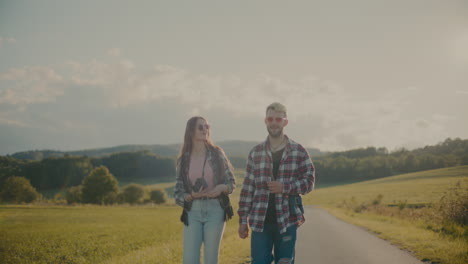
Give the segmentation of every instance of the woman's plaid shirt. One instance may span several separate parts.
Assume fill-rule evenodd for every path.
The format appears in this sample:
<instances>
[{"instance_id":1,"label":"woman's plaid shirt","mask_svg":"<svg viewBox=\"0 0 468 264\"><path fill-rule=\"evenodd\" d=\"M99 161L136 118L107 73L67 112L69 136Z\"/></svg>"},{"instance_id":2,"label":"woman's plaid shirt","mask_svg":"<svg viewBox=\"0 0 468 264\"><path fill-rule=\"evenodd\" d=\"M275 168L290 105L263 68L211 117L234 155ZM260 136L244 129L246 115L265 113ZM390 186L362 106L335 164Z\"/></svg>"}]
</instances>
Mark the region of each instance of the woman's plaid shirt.
<instances>
[{"instance_id":1,"label":"woman's plaid shirt","mask_svg":"<svg viewBox=\"0 0 468 264\"><path fill-rule=\"evenodd\" d=\"M299 144L290 139L286 136L288 142L284 150L280 164L276 181L283 183L283 193L275 195L277 222L279 226L280 233L284 233L288 227L296 223L301 223L305 221L303 214L299 208L295 208L296 215L290 215L289 208L289 195L296 194L305 194L309 192L314 188L315 178L315 169L307 151ZM245 176L240 196L238 213L240 224L249 224L252 230L256 232L262 232L266 215L270 193L266 183L272 181L272 156L270 150L268 138L266 141L256 146L250 151L247 162Z\"/></svg>"},{"instance_id":2,"label":"woman's plaid shirt","mask_svg":"<svg viewBox=\"0 0 468 264\"><path fill-rule=\"evenodd\" d=\"M231 194L235 188L236 184L231 168L230 164L224 152L221 148L217 147L218 148L208 148L207 155L207 162L209 163L213 170L215 185L221 184L225 184L227 187L228 194ZM188 152L182 155L177 161L176 174L176 185L174 191L175 200L177 205L184 207L192 202L185 202L185 196L192 193L192 185L188 178L190 159L190 153ZM221 164L218 162L221 161Z\"/></svg>"}]
</instances>

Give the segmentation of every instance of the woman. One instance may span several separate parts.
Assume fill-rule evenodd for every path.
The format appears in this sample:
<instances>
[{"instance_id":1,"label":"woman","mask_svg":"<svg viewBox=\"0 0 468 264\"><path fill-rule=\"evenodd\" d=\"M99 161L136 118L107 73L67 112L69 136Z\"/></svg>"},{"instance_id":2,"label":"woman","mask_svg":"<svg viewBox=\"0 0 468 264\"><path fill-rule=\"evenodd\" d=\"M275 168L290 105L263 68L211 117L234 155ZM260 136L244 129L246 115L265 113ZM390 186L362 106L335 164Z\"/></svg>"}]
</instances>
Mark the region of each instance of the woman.
<instances>
[{"instance_id":1,"label":"woman","mask_svg":"<svg viewBox=\"0 0 468 264\"><path fill-rule=\"evenodd\" d=\"M221 148L213 144L210 137L210 126L205 118L197 116L189 119L186 126L184 141L177 163L177 181L175 189L175 202L184 208L181 219L184 223L183 264L199 264L201 244L204 243L204 264L217 264L218 260L220 243L225 225L225 220L232 217L232 209L230 205L228 196L236 186L232 171L232 166Z\"/></svg>"}]
</instances>

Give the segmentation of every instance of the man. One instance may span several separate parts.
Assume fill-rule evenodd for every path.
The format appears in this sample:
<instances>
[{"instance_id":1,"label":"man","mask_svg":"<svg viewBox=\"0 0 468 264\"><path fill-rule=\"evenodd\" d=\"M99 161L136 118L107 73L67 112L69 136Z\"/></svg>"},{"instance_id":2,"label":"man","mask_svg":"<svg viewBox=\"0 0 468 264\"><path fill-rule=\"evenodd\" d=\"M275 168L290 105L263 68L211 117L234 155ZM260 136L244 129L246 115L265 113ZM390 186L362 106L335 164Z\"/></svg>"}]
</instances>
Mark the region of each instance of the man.
<instances>
[{"instance_id":1,"label":"man","mask_svg":"<svg viewBox=\"0 0 468 264\"><path fill-rule=\"evenodd\" d=\"M315 178L315 170L312 162L304 147L290 139L283 133L283 129L288 123L286 107L279 103L273 103L267 107L265 122L269 134L265 142L255 146L250 152L247 160L246 171L240 196L238 213L240 222L239 231L239 236L243 239L247 238L249 233L248 224L252 230L251 241L251 248L252 264L270 264L274 259L276 263L294 263L294 253L296 238L296 229L304 222L303 209L300 194L306 194L314 188Z\"/></svg>"}]
</instances>

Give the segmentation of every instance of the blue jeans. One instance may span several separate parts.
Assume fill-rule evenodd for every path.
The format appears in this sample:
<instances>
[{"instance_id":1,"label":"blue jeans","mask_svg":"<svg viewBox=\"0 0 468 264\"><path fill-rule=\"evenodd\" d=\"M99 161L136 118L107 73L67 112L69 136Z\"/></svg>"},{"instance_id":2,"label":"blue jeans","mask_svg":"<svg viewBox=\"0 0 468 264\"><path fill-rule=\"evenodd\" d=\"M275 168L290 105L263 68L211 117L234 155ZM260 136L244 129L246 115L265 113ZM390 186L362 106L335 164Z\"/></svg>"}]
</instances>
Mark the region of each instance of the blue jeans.
<instances>
[{"instance_id":1,"label":"blue jeans","mask_svg":"<svg viewBox=\"0 0 468 264\"><path fill-rule=\"evenodd\" d=\"M183 259L183 264L200 264L200 253L202 242L204 245L204 264L218 264L219 250L221 240L225 227L224 216L224 212L219 203L218 199L210 199L206 200L194 200L191 209L188 213L188 226L184 226Z\"/></svg>"},{"instance_id":2,"label":"blue jeans","mask_svg":"<svg viewBox=\"0 0 468 264\"><path fill-rule=\"evenodd\" d=\"M284 234L280 234L277 224L265 224L263 232L252 232L251 239L251 244L252 264L270 264L273 260L277 263L294 263L294 257L296 238L297 225L289 226ZM274 255L271 254L274 249ZM287 258L288 262L285 261Z\"/></svg>"}]
</instances>

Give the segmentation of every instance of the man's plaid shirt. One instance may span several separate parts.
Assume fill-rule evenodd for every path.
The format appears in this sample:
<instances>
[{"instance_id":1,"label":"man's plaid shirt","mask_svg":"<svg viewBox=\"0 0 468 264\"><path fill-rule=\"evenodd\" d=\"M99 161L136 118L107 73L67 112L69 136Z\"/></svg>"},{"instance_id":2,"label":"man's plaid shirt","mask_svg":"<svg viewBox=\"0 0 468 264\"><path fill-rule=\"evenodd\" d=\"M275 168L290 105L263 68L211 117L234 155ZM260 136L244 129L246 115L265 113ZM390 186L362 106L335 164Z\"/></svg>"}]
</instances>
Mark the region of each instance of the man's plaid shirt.
<instances>
[{"instance_id":1,"label":"man's plaid shirt","mask_svg":"<svg viewBox=\"0 0 468 264\"><path fill-rule=\"evenodd\" d=\"M276 181L283 183L283 193L279 194L275 194L277 223L279 227L280 233L284 233L289 226L297 223L301 223L305 221L304 217L300 209L296 207L295 210L296 214L290 216L289 207L289 195L296 194L305 194L309 192L314 188L315 178L315 169L309 155L304 147L285 136L288 142L285 147L278 171L278 175ZM240 224L249 224L252 230L256 232L262 232L266 215L270 193L268 189L267 182L273 181L272 176L272 157L269 145L268 137L266 141L254 147L250 152L247 160L246 171L240 196L238 213Z\"/></svg>"}]
</instances>

